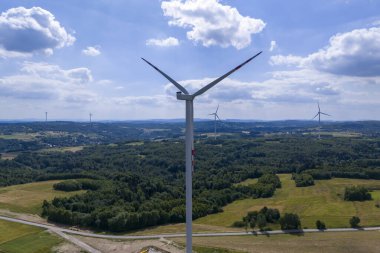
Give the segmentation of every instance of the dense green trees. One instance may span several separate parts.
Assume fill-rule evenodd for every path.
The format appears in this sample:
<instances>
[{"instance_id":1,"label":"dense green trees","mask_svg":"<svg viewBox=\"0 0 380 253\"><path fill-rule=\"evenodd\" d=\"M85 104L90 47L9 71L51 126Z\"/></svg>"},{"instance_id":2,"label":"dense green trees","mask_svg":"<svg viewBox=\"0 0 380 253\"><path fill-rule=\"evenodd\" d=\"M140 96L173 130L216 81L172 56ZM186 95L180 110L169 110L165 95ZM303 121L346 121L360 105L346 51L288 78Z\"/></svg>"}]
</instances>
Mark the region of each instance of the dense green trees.
<instances>
[{"instance_id":1,"label":"dense green trees","mask_svg":"<svg viewBox=\"0 0 380 253\"><path fill-rule=\"evenodd\" d=\"M81 179L77 180L68 180L57 183L52 186L56 190L65 191L70 192L68 191L88 190L96 190L100 188L101 186L101 181L92 180L88 179Z\"/></svg>"},{"instance_id":2,"label":"dense green trees","mask_svg":"<svg viewBox=\"0 0 380 253\"><path fill-rule=\"evenodd\" d=\"M232 224L232 226L237 227L244 227L248 228L248 226L252 229L253 229L257 226L261 230L265 230L268 223L276 223L279 221L280 217L280 213L278 209L275 209L264 207L261 210L257 211L251 211L247 213L247 215L242 218L242 221L237 221Z\"/></svg>"},{"instance_id":3,"label":"dense green trees","mask_svg":"<svg viewBox=\"0 0 380 253\"><path fill-rule=\"evenodd\" d=\"M305 187L309 186L314 185L314 181L313 177L309 174L305 173L300 173L302 174L294 174L292 175L292 179L295 181L296 187Z\"/></svg>"},{"instance_id":4,"label":"dense green trees","mask_svg":"<svg viewBox=\"0 0 380 253\"><path fill-rule=\"evenodd\" d=\"M264 174L259 178L258 183L265 185L271 184L276 188L281 188L281 183L279 177L275 174Z\"/></svg>"},{"instance_id":5,"label":"dense green trees","mask_svg":"<svg viewBox=\"0 0 380 253\"><path fill-rule=\"evenodd\" d=\"M108 145L99 145L87 147L77 152L48 153L42 152L23 152L11 161L0 160L0 186L41 180L58 179L74 179L81 184L81 189L93 189L82 195L57 199L45 205L44 212L50 220L117 231L141 227L140 222L144 226L184 221L184 142L176 139L168 141L147 141L138 143L124 142ZM277 187L282 186L274 172L296 173L300 175L309 174L316 179L327 179L333 177L374 178L380 177L380 170L378 165L380 154L380 139L374 137L363 139L336 138L319 141L307 136L280 136L239 139L232 137L228 139L199 139L195 145L197 151L194 175L194 218L222 211L223 206L237 199L249 197L258 198L273 196ZM258 183L246 186L235 184L249 178L259 178ZM99 182L99 187L91 188L85 184L84 177L91 181ZM256 219L254 227L260 227Z\"/></svg>"},{"instance_id":6,"label":"dense green trees","mask_svg":"<svg viewBox=\"0 0 380 253\"><path fill-rule=\"evenodd\" d=\"M359 227L360 219L360 218L356 216L352 216L354 217L350 218L349 222L352 228L356 228Z\"/></svg>"},{"instance_id":7,"label":"dense green trees","mask_svg":"<svg viewBox=\"0 0 380 253\"><path fill-rule=\"evenodd\" d=\"M344 196L344 200L351 201L361 201L370 200L372 199L371 194L370 194L368 189L362 186L353 186L351 187L346 187L345 189Z\"/></svg>"},{"instance_id":8,"label":"dense green trees","mask_svg":"<svg viewBox=\"0 0 380 253\"><path fill-rule=\"evenodd\" d=\"M288 230L301 229L301 223L298 215L297 214L289 213L285 213L279 220L281 227L282 230Z\"/></svg>"}]
</instances>

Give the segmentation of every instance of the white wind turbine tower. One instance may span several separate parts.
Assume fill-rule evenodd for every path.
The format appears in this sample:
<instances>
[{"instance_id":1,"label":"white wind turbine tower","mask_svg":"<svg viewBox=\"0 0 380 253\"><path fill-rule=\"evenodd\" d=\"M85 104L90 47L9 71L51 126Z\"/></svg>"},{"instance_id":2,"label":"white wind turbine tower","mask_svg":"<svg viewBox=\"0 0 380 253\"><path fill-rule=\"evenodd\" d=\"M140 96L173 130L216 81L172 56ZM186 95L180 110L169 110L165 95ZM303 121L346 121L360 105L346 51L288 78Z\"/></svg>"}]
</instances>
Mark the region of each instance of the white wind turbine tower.
<instances>
[{"instance_id":1,"label":"white wind turbine tower","mask_svg":"<svg viewBox=\"0 0 380 253\"><path fill-rule=\"evenodd\" d=\"M192 177L194 161L193 118L194 118L193 109L193 102L196 97L202 94L214 86L218 83L262 53L261 51L241 64L236 67L220 77L216 79L199 90L195 93L191 94L182 86L170 77L148 61L143 58L141 59L143 60L161 74L175 86L180 90L176 93L177 100L186 100L186 145L185 149L186 157L186 253L192 253Z\"/></svg>"},{"instance_id":2,"label":"white wind turbine tower","mask_svg":"<svg viewBox=\"0 0 380 253\"><path fill-rule=\"evenodd\" d=\"M318 139L322 138L320 137L321 121L321 114L328 116L332 116L326 113L322 112L321 113L319 102L318 103L318 110L317 114L312 118L315 119L318 115L318 123L319 127L318 132Z\"/></svg>"},{"instance_id":3,"label":"white wind turbine tower","mask_svg":"<svg viewBox=\"0 0 380 253\"><path fill-rule=\"evenodd\" d=\"M47 122L47 120L48 112L45 112L45 122Z\"/></svg>"},{"instance_id":4,"label":"white wind turbine tower","mask_svg":"<svg viewBox=\"0 0 380 253\"><path fill-rule=\"evenodd\" d=\"M215 112L208 115L213 115L214 117L214 137L216 140L216 130L217 118L220 122L221 120L218 115L217 113L219 108L219 104Z\"/></svg>"},{"instance_id":5,"label":"white wind turbine tower","mask_svg":"<svg viewBox=\"0 0 380 253\"><path fill-rule=\"evenodd\" d=\"M90 113L89 114L90 123L92 123L92 115L94 114Z\"/></svg>"}]
</instances>

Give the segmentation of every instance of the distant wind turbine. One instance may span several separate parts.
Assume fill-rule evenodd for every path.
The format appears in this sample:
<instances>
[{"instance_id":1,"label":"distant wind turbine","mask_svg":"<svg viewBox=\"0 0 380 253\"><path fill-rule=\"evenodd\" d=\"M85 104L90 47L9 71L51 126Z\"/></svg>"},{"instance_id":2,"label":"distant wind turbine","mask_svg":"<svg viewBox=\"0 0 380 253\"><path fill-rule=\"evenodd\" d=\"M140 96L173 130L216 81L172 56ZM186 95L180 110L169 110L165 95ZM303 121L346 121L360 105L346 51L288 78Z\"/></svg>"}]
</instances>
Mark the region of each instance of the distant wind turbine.
<instances>
[{"instance_id":1,"label":"distant wind turbine","mask_svg":"<svg viewBox=\"0 0 380 253\"><path fill-rule=\"evenodd\" d=\"M45 112L45 122L47 122L47 118L48 112Z\"/></svg>"},{"instance_id":2,"label":"distant wind turbine","mask_svg":"<svg viewBox=\"0 0 380 253\"><path fill-rule=\"evenodd\" d=\"M90 123L92 123L92 115L94 114L90 113L89 112Z\"/></svg>"},{"instance_id":3,"label":"distant wind turbine","mask_svg":"<svg viewBox=\"0 0 380 253\"><path fill-rule=\"evenodd\" d=\"M202 94L243 66L262 53L261 51L255 55L236 67L220 77L216 79L199 90L193 94L189 94L187 90L177 82L148 61L143 58L141 59L143 60L161 74L175 86L180 90L176 95L177 100L186 100L186 148L185 146L186 154L186 221L186 253L192 253L192 177L194 162L194 154L193 123L194 118L193 107L193 102L196 97Z\"/></svg>"},{"instance_id":4,"label":"distant wind turbine","mask_svg":"<svg viewBox=\"0 0 380 253\"><path fill-rule=\"evenodd\" d=\"M219 104L215 112L208 115L213 115L214 117L214 137L216 140L216 130L217 118L220 122L221 120L218 115L217 113L219 108Z\"/></svg>"},{"instance_id":5,"label":"distant wind turbine","mask_svg":"<svg viewBox=\"0 0 380 253\"><path fill-rule=\"evenodd\" d=\"M318 115L318 122L319 128L318 139L320 139L320 135L321 123L321 114L323 115L330 116L332 116L326 113L322 112L321 113L319 102L318 103L318 110L317 114L312 118L315 119Z\"/></svg>"}]
</instances>

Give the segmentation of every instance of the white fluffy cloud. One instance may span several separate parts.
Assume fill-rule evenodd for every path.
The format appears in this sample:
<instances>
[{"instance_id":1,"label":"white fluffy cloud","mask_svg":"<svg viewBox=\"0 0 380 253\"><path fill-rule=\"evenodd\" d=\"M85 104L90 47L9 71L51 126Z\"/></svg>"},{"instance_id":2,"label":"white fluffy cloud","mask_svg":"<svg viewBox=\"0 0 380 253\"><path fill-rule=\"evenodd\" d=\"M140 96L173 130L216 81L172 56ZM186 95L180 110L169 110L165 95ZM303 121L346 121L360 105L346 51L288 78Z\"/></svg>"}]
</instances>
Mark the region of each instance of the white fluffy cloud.
<instances>
[{"instance_id":1,"label":"white fluffy cloud","mask_svg":"<svg viewBox=\"0 0 380 253\"><path fill-rule=\"evenodd\" d=\"M313 68L321 71L340 75L361 76L380 76L380 27L373 27L366 29L358 29L345 33L337 34L330 38L329 45L322 49L305 57L295 56L291 55L285 56L279 55L271 57L271 63L275 65L294 65L305 68Z\"/></svg>"},{"instance_id":2,"label":"white fluffy cloud","mask_svg":"<svg viewBox=\"0 0 380 253\"><path fill-rule=\"evenodd\" d=\"M230 6L221 4L218 0L174 0L172 1L163 1L161 7L165 16L170 17L169 25L180 27L191 30L187 32L187 38L195 42L201 42L204 47L217 45L223 47L227 47L232 46L239 49L245 48L251 44L251 35L262 32L266 24L260 19L255 19L248 16L242 16L237 9Z\"/></svg>"},{"instance_id":3,"label":"white fluffy cloud","mask_svg":"<svg viewBox=\"0 0 380 253\"><path fill-rule=\"evenodd\" d=\"M29 9L22 7L15 7L1 13L0 18L0 56L5 57L29 56L33 53L38 52L42 52L49 55L52 54L54 49L72 45L75 41L75 37L68 33L55 18L53 14L46 10L39 7L33 7Z\"/></svg>"},{"instance_id":4,"label":"white fluffy cloud","mask_svg":"<svg viewBox=\"0 0 380 253\"><path fill-rule=\"evenodd\" d=\"M177 38L171 37L169 37L165 39L149 39L146 41L146 45L151 46L165 47L178 46L179 44L179 42Z\"/></svg>"},{"instance_id":5,"label":"white fluffy cloud","mask_svg":"<svg viewBox=\"0 0 380 253\"><path fill-rule=\"evenodd\" d=\"M91 56L97 56L101 54L100 47L98 46L88 46L87 48L82 50L82 52L84 55Z\"/></svg>"},{"instance_id":6,"label":"white fluffy cloud","mask_svg":"<svg viewBox=\"0 0 380 253\"><path fill-rule=\"evenodd\" d=\"M277 44L276 41L271 41L269 51L271 52L277 48Z\"/></svg>"},{"instance_id":7,"label":"white fluffy cloud","mask_svg":"<svg viewBox=\"0 0 380 253\"><path fill-rule=\"evenodd\" d=\"M21 69L21 73L16 75L6 76L0 79L0 96L17 99L30 99L49 100L62 101L70 103L84 103L96 100L96 95L87 89L86 85L92 81L92 78L90 70L86 68L78 68L65 70L56 65L53 65L45 63L29 62L24 62Z\"/></svg>"}]
</instances>

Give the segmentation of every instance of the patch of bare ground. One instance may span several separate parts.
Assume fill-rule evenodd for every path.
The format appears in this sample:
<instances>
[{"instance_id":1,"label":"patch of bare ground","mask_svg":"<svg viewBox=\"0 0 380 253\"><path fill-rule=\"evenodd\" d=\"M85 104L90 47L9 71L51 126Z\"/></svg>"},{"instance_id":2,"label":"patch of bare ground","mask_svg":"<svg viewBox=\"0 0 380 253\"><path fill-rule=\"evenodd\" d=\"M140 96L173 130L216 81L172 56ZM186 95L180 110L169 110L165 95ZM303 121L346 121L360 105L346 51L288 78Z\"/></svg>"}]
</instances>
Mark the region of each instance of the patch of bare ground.
<instances>
[{"instance_id":1,"label":"patch of bare ground","mask_svg":"<svg viewBox=\"0 0 380 253\"><path fill-rule=\"evenodd\" d=\"M113 240L94 238L78 236L74 236L82 241L104 253L126 253L124 252L133 253L139 253L145 249L149 249L151 247L155 249L164 253L168 252L171 253L184 253L185 251L183 247L178 245L172 241L163 238L159 240Z\"/></svg>"},{"instance_id":2,"label":"patch of bare ground","mask_svg":"<svg viewBox=\"0 0 380 253\"><path fill-rule=\"evenodd\" d=\"M83 252L80 248L72 244L66 242L52 248L52 252L57 253L79 253Z\"/></svg>"}]
</instances>

